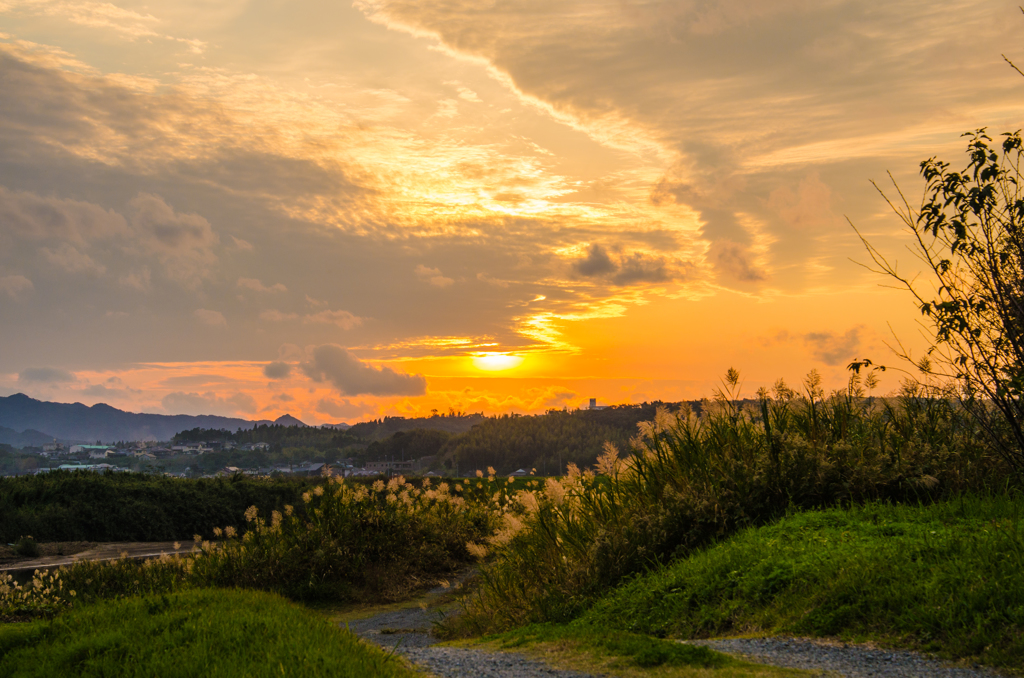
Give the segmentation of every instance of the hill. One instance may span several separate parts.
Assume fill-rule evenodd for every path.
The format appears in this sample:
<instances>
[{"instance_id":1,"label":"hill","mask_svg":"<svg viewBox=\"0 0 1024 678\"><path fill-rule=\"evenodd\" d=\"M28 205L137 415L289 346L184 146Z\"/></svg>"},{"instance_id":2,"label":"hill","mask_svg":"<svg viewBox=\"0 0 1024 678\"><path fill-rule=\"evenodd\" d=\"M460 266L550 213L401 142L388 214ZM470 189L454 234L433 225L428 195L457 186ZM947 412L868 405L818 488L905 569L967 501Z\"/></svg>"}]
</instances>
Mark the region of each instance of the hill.
<instances>
[{"instance_id":1,"label":"hill","mask_svg":"<svg viewBox=\"0 0 1024 678\"><path fill-rule=\"evenodd\" d=\"M429 430L442 431L454 434L463 433L486 420L483 414L452 413L451 415L435 415L431 417L416 418L390 417L358 423L348 428L348 432L355 436L370 441L381 441L396 433L417 430Z\"/></svg>"},{"instance_id":2,"label":"hill","mask_svg":"<svg viewBox=\"0 0 1024 678\"><path fill-rule=\"evenodd\" d=\"M60 403L40 401L19 393L6 397L0 397L0 426L25 434L32 429L46 438L41 442L48 442L53 438L75 442L100 440L106 442L121 440L168 440L180 431L196 428L223 429L252 429L255 425L277 423L266 420L255 421L211 415L170 415L131 413L101 403L90 406L79 403ZM290 415L285 415L277 421L290 426L304 424ZM9 443L19 446L26 444L41 444L37 440L30 443L18 442Z\"/></svg>"}]
</instances>

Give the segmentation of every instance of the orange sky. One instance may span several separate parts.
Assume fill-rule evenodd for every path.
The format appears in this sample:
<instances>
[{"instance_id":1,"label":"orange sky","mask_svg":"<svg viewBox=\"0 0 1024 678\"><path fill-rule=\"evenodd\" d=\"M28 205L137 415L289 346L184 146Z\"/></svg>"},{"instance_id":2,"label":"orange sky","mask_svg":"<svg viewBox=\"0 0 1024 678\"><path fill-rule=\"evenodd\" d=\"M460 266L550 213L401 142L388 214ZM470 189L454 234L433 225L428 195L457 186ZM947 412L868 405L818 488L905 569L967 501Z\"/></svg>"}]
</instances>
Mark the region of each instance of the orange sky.
<instances>
[{"instance_id":1,"label":"orange sky","mask_svg":"<svg viewBox=\"0 0 1024 678\"><path fill-rule=\"evenodd\" d=\"M747 394L782 377L794 386L812 368L838 389L854 357L890 363L893 335L920 352L925 345L911 301L854 262L867 259L848 219L907 270L916 266L899 223L869 182L892 174L914 202L922 191L916 165L932 155L963 163L961 133L986 125L994 133L1020 128L1024 84L1001 55L1024 61L1019 45L1024 16L1014 3L835 0L466 1L358 0L354 3L186 0L160 7L132 1L0 0L0 392L152 412L272 418L288 412L311 424L440 411L539 412L554 408L709 396L728 367L740 369Z\"/></svg>"}]
</instances>

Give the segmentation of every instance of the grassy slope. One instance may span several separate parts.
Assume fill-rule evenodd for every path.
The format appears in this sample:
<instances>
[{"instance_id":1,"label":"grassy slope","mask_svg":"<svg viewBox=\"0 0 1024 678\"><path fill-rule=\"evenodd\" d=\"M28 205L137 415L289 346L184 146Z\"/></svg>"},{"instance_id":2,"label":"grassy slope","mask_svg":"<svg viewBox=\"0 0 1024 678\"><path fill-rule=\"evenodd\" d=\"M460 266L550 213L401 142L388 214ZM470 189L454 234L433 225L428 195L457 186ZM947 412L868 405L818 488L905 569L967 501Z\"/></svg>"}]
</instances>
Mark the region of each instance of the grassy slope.
<instances>
[{"instance_id":1,"label":"grassy slope","mask_svg":"<svg viewBox=\"0 0 1024 678\"><path fill-rule=\"evenodd\" d=\"M574 624L680 637L702 637L767 631L861 639L869 638L941 653L952 658L975 657L988 664L1010 668L1024 666L1024 504L1024 499L999 496L992 498L969 497L924 507L877 505L795 514L773 525L747 531L670 566L640 577L612 592Z\"/></svg>"},{"instance_id":2,"label":"grassy slope","mask_svg":"<svg viewBox=\"0 0 1024 678\"><path fill-rule=\"evenodd\" d=\"M220 676L378 676L382 678L405 678L418 675L384 653L359 642L355 636L327 622L324 618L272 594L231 590L205 590L104 602L76 609L53 620L0 626L0 675L16 678L35 676Z\"/></svg>"}]
</instances>

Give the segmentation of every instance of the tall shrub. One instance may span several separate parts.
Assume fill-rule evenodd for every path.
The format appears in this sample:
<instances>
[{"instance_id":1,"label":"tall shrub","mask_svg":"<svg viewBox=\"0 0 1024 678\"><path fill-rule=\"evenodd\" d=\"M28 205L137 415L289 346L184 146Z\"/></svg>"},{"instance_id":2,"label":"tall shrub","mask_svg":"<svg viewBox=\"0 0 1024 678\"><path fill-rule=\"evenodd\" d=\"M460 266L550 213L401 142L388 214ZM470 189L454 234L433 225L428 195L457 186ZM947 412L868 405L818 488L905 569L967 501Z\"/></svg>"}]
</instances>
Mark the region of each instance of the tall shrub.
<instances>
[{"instance_id":1,"label":"tall shrub","mask_svg":"<svg viewBox=\"0 0 1024 678\"><path fill-rule=\"evenodd\" d=\"M903 273L862 236L861 238L879 272L893 279L912 294L922 314L928 319L932 332L928 356L915 362L923 372L957 382L959 397L996 448L1019 472L1024 470L1024 254L1024 198L1021 169L1024 144L1019 132L1005 134L1002 143L994 146L983 128L967 135L967 166L959 172L934 157L921 162L921 173L927 184L921 208L913 209L900 191L898 203L885 198L913 235L915 248L928 273L924 280ZM851 366L855 368L871 362L859 361ZM905 351L900 357L911 358Z\"/></svg>"}]
</instances>

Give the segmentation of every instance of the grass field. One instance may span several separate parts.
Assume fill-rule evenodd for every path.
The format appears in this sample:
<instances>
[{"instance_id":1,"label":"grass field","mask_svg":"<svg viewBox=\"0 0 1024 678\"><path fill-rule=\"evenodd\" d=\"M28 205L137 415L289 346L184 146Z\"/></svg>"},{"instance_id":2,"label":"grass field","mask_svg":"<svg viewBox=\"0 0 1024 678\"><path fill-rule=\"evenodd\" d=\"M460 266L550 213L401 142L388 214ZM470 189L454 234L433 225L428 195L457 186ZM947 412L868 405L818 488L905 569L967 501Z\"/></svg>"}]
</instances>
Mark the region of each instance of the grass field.
<instances>
[{"instance_id":1,"label":"grass field","mask_svg":"<svg viewBox=\"0 0 1024 678\"><path fill-rule=\"evenodd\" d=\"M177 677L194 676L228 677L333 676L377 676L381 678L404 678L419 675L405 667L398 659L359 642L354 635L328 622L324 617L273 594L232 590L204 590L101 602L75 609L48 621L0 625L0 675L12 678L75 676Z\"/></svg>"},{"instance_id":2,"label":"grass field","mask_svg":"<svg viewBox=\"0 0 1024 678\"><path fill-rule=\"evenodd\" d=\"M615 628L648 635L688 638L768 632L879 641L931 651L950 658L974 658L993 666L1019 670L1024 660L1024 497L1001 495L989 497L970 496L926 506L894 506L880 503L848 508L794 514L770 526L746 530L718 544L631 581L614 590L574 623L577 627Z\"/></svg>"}]
</instances>

